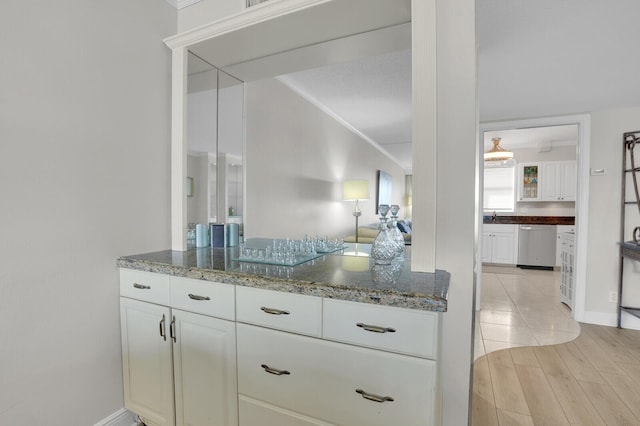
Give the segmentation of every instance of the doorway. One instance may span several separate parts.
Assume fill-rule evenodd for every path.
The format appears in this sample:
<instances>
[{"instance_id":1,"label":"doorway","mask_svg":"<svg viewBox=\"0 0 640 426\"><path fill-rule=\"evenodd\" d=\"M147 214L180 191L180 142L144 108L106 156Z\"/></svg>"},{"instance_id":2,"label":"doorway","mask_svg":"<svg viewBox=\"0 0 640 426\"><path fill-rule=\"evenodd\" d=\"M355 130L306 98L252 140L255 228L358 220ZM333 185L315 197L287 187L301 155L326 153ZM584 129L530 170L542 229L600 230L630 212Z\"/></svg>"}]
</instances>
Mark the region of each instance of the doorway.
<instances>
[{"instance_id":1,"label":"doorway","mask_svg":"<svg viewBox=\"0 0 640 426\"><path fill-rule=\"evenodd\" d=\"M577 139L573 148L559 148L564 145L569 145L568 140L558 144L557 153L565 150L564 156L571 150L575 156L577 181L574 206L575 212L575 266L574 287L575 291L574 304L571 316L577 321L581 321L584 316L584 305L586 262L586 237L588 214L588 207L589 145L590 116L585 115L573 116L553 117L534 119L488 123L481 124L479 140L484 142L484 135L491 136L501 132L508 132L522 131L526 129L543 129L558 126L574 126L577 130ZM549 213L561 216L570 214L571 207L569 203L556 203L552 205L525 203L519 211L517 205L512 212L506 212L502 214L521 215L537 215L543 213L545 208L551 206L554 210ZM479 244L476 261L478 281L476 300L476 310L480 310L482 297L482 267L483 249L488 247L484 244ZM484 164L482 156L479 156L480 181L483 179ZM545 146L529 148L533 151L548 149L548 143L544 143ZM483 216L478 218L478 227L481 231L483 225ZM503 148L510 148L509 144L505 139ZM479 151L486 151L482 142ZM485 182L481 181L479 187L483 187ZM476 334L480 331L477 327ZM547 155L547 159L553 158Z\"/></svg>"}]
</instances>

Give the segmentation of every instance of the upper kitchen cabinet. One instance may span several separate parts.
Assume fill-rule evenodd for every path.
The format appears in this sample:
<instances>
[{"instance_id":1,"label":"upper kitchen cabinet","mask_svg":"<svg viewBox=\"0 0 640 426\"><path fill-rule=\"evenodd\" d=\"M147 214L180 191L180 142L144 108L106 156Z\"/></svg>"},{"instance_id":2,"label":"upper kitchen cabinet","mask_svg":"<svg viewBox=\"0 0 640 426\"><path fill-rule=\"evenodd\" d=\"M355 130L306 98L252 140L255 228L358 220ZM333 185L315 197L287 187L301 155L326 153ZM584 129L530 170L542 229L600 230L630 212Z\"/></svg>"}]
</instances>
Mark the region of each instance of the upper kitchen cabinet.
<instances>
[{"instance_id":1,"label":"upper kitchen cabinet","mask_svg":"<svg viewBox=\"0 0 640 426\"><path fill-rule=\"evenodd\" d=\"M518 201L541 201L541 196L540 183L542 168L541 163L520 163L518 166Z\"/></svg>"},{"instance_id":2,"label":"upper kitchen cabinet","mask_svg":"<svg viewBox=\"0 0 640 426\"><path fill-rule=\"evenodd\" d=\"M577 185L576 176L576 160L571 161L543 162L543 178L541 185L542 201L576 201L576 189Z\"/></svg>"},{"instance_id":3,"label":"upper kitchen cabinet","mask_svg":"<svg viewBox=\"0 0 640 426\"><path fill-rule=\"evenodd\" d=\"M577 183L576 176L576 160L558 161L527 163L522 163L518 165L518 202L535 202L539 201L548 202L556 202L560 201L575 202L576 198Z\"/></svg>"}]
</instances>

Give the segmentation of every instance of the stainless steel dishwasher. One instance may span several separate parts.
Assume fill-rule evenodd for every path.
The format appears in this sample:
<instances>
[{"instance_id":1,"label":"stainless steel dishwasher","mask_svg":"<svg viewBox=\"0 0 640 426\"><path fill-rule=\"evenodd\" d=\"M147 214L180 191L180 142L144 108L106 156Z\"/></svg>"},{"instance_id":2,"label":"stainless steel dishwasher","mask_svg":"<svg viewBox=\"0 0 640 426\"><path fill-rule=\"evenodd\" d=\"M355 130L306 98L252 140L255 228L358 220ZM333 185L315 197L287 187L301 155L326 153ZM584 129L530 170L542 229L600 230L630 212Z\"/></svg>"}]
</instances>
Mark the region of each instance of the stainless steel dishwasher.
<instances>
[{"instance_id":1,"label":"stainless steel dishwasher","mask_svg":"<svg viewBox=\"0 0 640 426\"><path fill-rule=\"evenodd\" d=\"M520 225L518 232L518 248L517 267L537 269L553 269L556 258L555 254L556 248L556 225Z\"/></svg>"}]
</instances>

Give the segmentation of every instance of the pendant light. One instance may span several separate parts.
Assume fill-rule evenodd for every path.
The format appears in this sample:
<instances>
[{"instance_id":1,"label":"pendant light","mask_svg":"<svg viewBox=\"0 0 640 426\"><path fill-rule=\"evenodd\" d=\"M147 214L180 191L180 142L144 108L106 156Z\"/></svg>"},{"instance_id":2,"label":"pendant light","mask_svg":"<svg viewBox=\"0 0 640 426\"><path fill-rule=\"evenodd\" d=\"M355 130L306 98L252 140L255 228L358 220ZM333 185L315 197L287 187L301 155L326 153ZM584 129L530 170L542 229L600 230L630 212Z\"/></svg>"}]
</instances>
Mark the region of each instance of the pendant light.
<instances>
[{"instance_id":1,"label":"pendant light","mask_svg":"<svg viewBox=\"0 0 640 426\"><path fill-rule=\"evenodd\" d=\"M501 138L497 137L492 138L493 145L492 149L484 153L484 161L498 161L509 160L513 158L513 152L504 149L499 145Z\"/></svg>"}]
</instances>

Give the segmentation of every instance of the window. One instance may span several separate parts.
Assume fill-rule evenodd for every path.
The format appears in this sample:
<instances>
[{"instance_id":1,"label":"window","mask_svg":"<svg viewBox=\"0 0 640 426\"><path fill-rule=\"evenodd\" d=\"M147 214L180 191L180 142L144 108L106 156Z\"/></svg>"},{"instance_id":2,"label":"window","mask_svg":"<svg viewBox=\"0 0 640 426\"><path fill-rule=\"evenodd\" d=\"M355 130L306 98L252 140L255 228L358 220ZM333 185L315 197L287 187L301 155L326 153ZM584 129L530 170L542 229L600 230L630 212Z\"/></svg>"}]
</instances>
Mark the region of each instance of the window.
<instances>
[{"instance_id":1,"label":"window","mask_svg":"<svg viewBox=\"0 0 640 426\"><path fill-rule=\"evenodd\" d=\"M509 212L513 212L515 205L515 164L505 165L501 164L494 166L490 163L485 163L484 174L484 192L483 209L486 211Z\"/></svg>"}]
</instances>

